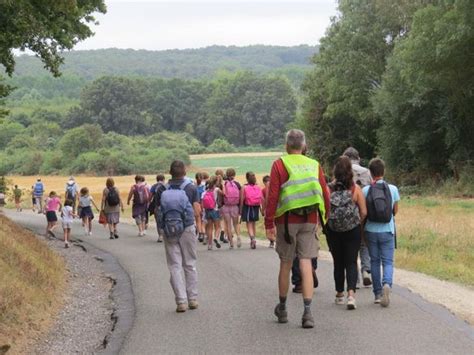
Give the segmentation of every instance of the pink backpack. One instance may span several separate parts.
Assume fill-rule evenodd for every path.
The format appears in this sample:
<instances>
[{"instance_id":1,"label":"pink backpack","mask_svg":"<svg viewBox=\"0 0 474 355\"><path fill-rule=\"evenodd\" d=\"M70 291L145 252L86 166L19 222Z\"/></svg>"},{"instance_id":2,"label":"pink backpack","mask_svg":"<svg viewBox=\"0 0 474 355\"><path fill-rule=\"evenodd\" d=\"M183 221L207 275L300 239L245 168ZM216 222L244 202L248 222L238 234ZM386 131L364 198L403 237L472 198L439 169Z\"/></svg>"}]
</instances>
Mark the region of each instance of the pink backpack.
<instances>
[{"instance_id":1,"label":"pink backpack","mask_svg":"<svg viewBox=\"0 0 474 355\"><path fill-rule=\"evenodd\" d=\"M214 190L207 190L204 194L204 195L202 199L202 204L204 209L209 210L215 209L216 205L215 193Z\"/></svg>"},{"instance_id":2,"label":"pink backpack","mask_svg":"<svg viewBox=\"0 0 474 355\"><path fill-rule=\"evenodd\" d=\"M262 191L259 186L255 185L246 185L244 190L245 200L245 204L249 206L258 206L261 204L262 196Z\"/></svg>"},{"instance_id":3,"label":"pink backpack","mask_svg":"<svg viewBox=\"0 0 474 355\"><path fill-rule=\"evenodd\" d=\"M240 202L240 193L239 189L237 185L234 181L227 181L225 184L225 190L224 205L232 205L230 206L238 205Z\"/></svg>"}]
</instances>

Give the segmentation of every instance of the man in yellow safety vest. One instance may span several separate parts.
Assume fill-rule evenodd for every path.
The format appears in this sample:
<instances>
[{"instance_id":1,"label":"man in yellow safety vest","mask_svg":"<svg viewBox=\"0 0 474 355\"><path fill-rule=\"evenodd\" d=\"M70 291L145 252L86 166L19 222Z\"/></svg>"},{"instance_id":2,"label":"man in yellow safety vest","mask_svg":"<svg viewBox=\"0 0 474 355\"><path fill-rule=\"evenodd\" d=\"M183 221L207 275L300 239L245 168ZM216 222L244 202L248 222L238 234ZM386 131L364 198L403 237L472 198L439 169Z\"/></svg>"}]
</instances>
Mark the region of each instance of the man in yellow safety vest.
<instances>
[{"instance_id":1,"label":"man in yellow safety vest","mask_svg":"<svg viewBox=\"0 0 474 355\"><path fill-rule=\"evenodd\" d=\"M328 190L324 173L318 162L302 154L306 147L305 134L302 130L292 129L286 135L286 150L288 154L274 162L272 168L265 215L265 225L267 237L271 240L276 239L276 250L280 258L279 285L279 302L275 309L275 313L280 323L287 323L286 299L289 287L289 278L293 260L295 256L299 256L302 279L302 286L304 305L304 311L302 319L302 328L311 328L315 325L311 312L311 305L313 293L313 272L311 259L318 256L319 244L316 233L318 220L322 219L321 223L325 223L330 204Z\"/></svg>"}]
</instances>

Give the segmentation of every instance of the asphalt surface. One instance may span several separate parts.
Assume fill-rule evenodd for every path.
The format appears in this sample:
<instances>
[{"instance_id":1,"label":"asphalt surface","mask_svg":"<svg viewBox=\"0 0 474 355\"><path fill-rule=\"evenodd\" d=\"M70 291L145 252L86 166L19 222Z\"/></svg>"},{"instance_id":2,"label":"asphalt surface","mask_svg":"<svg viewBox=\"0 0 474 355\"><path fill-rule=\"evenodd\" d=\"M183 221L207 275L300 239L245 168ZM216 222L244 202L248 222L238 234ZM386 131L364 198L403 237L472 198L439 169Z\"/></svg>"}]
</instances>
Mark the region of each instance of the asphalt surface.
<instances>
[{"instance_id":1,"label":"asphalt surface","mask_svg":"<svg viewBox=\"0 0 474 355\"><path fill-rule=\"evenodd\" d=\"M318 273L320 284L313 298L313 313L316 323L315 329L301 329L302 303L301 295L289 294L288 300L289 324L278 324L273 314L274 307L278 300L277 286L278 258L274 250L263 246L250 251L248 243L244 243L242 249L228 250L225 244L221 250L208 251L202 244L198 248L198 269L200 281L199 309L180 314L175 313L174 296L170 286L163 245L156 242L156 230L150 230L147 237L139 238L135 226L119 224L120 240L109 240L107 230L96 224L92 236L84 237L78 220L72 232L73 237L113 255L130 276L135 298L136 315L132 327L123 344L121 354L187 353L315 353L336 354L340 353L389 354L474 354L474 328L461 321L441 307L427 302L403 288L394 287L389 308L383 308L374 304L371 289L362 289L357 292L357 310L351 311L334 304L334 283L332 277L332 263L321 261ZM7 210L6 215L37 233L44 233L45 217L29 212L18 213Z\"/></svg>"}]
</instances>

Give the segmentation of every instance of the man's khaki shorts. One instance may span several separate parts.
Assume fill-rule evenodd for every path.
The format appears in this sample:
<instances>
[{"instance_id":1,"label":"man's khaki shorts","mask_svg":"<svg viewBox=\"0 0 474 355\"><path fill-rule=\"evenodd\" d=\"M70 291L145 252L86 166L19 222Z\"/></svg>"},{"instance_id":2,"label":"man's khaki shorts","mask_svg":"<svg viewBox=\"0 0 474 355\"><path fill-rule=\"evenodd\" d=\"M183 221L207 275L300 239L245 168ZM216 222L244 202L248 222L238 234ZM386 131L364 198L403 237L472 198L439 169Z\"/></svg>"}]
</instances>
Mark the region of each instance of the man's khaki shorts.
<instances>
[{"instance_id":1,"label":"man's khaki shorts","mask_svg":"<svg viewBox=\"0 0 474 355\"><path fill-rule=\"evenodd\" d=\"M317 237L317 225L312 223L303 223L301 224L288 224L289 235L292 242L290 245L285 240L285 228L284 224L278 224L276 227L277 231L276 246L276 250L281 260L290 262L297 256L302 259L309 259L318 257L320 246L319 240Z\"/></svg>"}]
</instances>

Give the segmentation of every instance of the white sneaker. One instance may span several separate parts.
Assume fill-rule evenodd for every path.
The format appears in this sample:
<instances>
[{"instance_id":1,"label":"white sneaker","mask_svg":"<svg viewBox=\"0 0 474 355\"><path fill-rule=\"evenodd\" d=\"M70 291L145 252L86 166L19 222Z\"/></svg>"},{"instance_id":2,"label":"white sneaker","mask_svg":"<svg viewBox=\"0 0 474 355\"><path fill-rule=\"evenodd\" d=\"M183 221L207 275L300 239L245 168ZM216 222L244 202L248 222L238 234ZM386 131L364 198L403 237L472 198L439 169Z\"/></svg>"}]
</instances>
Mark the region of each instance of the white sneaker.
<instances>
[{"instance_id":1,"label":"white sneaker","mask_svg":"<svg viewBox=\"0 0 474 355\"><path fill-rule=\"evenodd\" d=\"M91 236L92 236L92 231L89 231L88 235Z\"/></svg>"},{"instance_id":2,"label":"white sneaker","mask_svg":"<svg viewBox=\"0 0 474 355\"><path fill-rule=\"evenodd\" d=\"M388 284L384 284L382 292L382 296L381 303L380 303L382 307L388 307L390 303L390 294L391 290L389 285Z\"/></svg>"},{"instance_id":3,"label":"white sneaker","mask_svg":"<svg viewBox=\"0 0 474 355\"><path fill-rule=\"evenodd\" d=\"M356 307L356 302L354 297L351 296L347 298L347 309L350 310L354 310L358 307Z\"/></svg>"},{"instance_id":4,"label":"white sneaker","mask_svg":"<svg viewBox=\"0 0 474 355\"><path fill-rule=\"evenodd\" d=\"M242 245L240 236L237 236L237 247L240 248L241 248L241 244Z\"/></svg>"},{"instance_id":5,"label":"white sneaker","mask_svg":"<svg viewBox=\"0 0 474 355\"><path fill-rule=\"evenodd\" d=\"M336 305L344 305L344 297L342 296L337 296L336 295L335 300Z\"/></svg>"}]
</instances>

